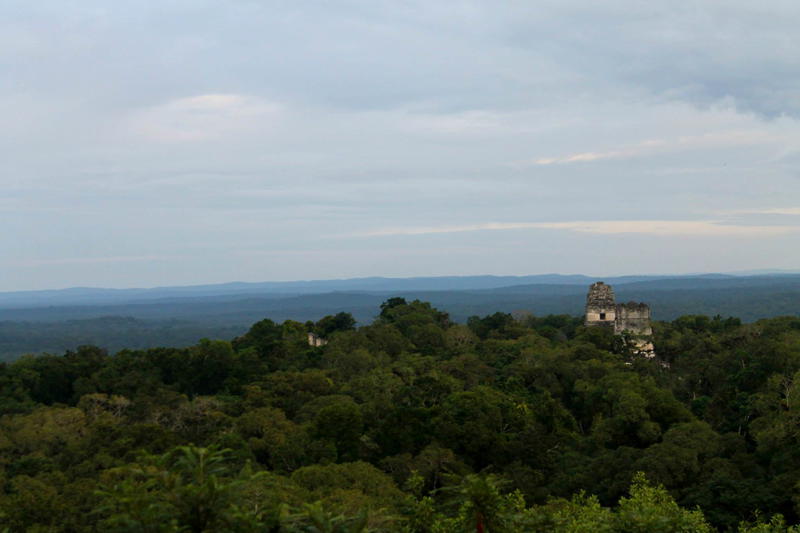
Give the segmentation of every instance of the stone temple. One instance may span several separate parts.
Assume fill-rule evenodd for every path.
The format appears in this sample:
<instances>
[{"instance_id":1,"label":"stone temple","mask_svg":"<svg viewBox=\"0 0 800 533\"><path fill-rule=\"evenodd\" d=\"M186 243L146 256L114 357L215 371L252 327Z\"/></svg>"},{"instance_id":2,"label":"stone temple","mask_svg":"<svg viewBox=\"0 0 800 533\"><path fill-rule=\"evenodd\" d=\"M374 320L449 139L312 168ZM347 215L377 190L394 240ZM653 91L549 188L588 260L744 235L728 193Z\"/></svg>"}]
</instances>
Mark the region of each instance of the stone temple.
<instances>
[{"instance_id":1,"label":"stone temple","mask_svg":"<svg viewBox=\"0 0 800 533\"><path fill-rule=\"evenodd\" d=\"M612 330L615 335L627 334L633 343L635 351L649 357L654 355L651 339L652 334L650 309L647 304L632 302L620 304L616 303L613 288L603 282L597 282L591 285L587 297L585 317L585 325L606 327Z\"/></svg>"}]
</instances>

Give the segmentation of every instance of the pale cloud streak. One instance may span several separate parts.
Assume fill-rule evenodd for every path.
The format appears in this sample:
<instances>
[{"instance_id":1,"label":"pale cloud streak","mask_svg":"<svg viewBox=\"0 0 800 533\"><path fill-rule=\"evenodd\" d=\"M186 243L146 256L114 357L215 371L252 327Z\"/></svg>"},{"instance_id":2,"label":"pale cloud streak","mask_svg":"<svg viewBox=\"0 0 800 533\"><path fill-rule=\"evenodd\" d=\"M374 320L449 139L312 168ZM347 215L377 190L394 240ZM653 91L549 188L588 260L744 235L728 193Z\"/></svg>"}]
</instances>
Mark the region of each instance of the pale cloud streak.
<instances>
[{"instance_id":1,"label":"pale cloud streak","mask_svg":"<svg viewBox=\"0 0 800 533\"><path fill-rule=\"evenodd\" d=\"M254 97L237 94L217 94L211 93L180 98L134 112L126 121L126 128L136 137L159 142L189 142L215 140L234 133L242 133L256 126L263 126L265 121L276 117L282 109L280 105Z\"/></svg>"},{"instance_id":2,"label":"pale cloud streak","mask_svg":"<svg viewBox=\"0 0 800 533\"><path fill-rule=\"evenodd\" d=\"M770 208L756 208L732 210L720 211L719 214L728 215L770 215L793 216L800 216L800 207L774 207Z\"/></svg>"},{"instance_id":3,"label":"pale cloud streak","mask_svg":"<svg viewBox=\"0 0 800 533\"><path fill-rule=\"evenodd\" d=\"M484 231L520 230L525 229L563 230L580 233L614 235L612 234L641 234L657 236L737 237L769 236L800 232L800 226L782 225L771 226L765 225L756 226L729 224L719 221L689 220L608 220L604 221L529 222L511 223L490 223L454 226L395 228L382 229L358 234L363 237L409 236Z\"/></svg>"},{"instance_id":4,"label":"pale cloud streak","mask_svg":"<svg viewBox=\"0 0 800 533\"><path fill-rule=\"evenodd\" d=\"M697 135L682 136L672 140L660 139L646 140L613 150L582 152L562 156L539 158L532 161L536 165L547 165L591 162L605 160L616 160L650 156L651 155L689 150L756 145L768 143L777 143L789 141L784 137L758 130L750 131L726 131Z\"/></svg>"},{"instance_id":5,"label":"pale cloud streak","mask_svg":"<svg viewBox=\"0 0 800 533\"><path fill-rule=\"evenodd\" d=\"M16 262L16 265L24 267L59 266L60 265L86 265L107 264L124 263L151 262L174 258L174 256L143 255L141 256L119 256L97 257L72 257L41 259L34 259Z\"/></svg>"}]
</instances>

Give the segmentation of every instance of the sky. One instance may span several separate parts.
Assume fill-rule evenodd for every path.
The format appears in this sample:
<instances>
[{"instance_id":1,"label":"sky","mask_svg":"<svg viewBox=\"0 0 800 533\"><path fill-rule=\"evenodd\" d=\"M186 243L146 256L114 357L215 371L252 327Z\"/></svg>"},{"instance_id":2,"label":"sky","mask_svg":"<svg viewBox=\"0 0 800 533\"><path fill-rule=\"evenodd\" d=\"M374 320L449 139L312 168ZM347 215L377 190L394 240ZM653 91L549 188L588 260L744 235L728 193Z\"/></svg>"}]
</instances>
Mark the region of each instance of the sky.
<instances>
[{"instance_id":1,"label":"sky","mask_svg":"<svg viewBox=\"0 0 800 533\"><path fill-rule=\"evenodd\" d=\"M209 1L3 0L0 13L0 291L72 287L138 287L225 282L388 276L571 273L598 275L800 269L800 4L795 0L642 2L637 0L477 1Z\"/></svg>"}]
</instances>

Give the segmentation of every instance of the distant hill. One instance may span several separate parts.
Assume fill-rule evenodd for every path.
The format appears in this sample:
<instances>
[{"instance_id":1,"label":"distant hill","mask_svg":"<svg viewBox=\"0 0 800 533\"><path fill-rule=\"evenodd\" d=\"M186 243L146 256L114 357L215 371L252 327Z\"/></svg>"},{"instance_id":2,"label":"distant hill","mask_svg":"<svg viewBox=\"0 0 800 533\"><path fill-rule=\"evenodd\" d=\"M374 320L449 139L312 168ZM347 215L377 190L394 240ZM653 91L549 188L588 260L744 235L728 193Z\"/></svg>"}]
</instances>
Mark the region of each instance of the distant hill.
<instances>
[{"instance_id":1,"label":"distant hill","mask_svg":"<svg viewBox=\"0 0 800 533\"><path fill-rule=\"evenodd\" d=\"M397 279L382 278L265 284L232 284L197 287L133 290L117 292L100 289L82 289L0 294L0 358L8 359L27 352L62 351L83 344L96 344L114 349L122 346L141 348L162 345L182 346L192 344L202 337L232 338L260 319L307 321L342 311L351 312L360 323L369 323L377 314L381 303L392 296L424 300L449 313L456 321L465 321L469 316L525 310L539 316L554 314L582 315L588 285L597 279L584 276L542 276L502 277L489 276ZM751 276L708 275L688 277L629 276L603 279L614 286L618 301L642 301L650 304L655 320L669 320L688 314L735 316L747 321L777 316L800 314L800 274ZM312 293L314 287L339 289Z\"/></svg>"},{"instance_id":2,"label":"distant hill","mask_svg":"<svg viewBox=\"0 0 800 533\"><path fill-rule=\"evenodd\" d=\"M598 278L581 275L544 274L524 276L458 276L436 277L394 278L375 277L334 280L323 280L249 283L241 282L207 285L125 289L85 288L80 287L56 290L0 292L0 309L76 305L118 305L192 298L207 298L231 296L257 296L261 297L327 293L332 292L378 292L411 291L470 290L490 289L531 284L562 285L588 285ZM641 281L671 279L666 276L622 276L605 278L608 282L618 285ZM700 276L706 278L731 277L720 274L709 274Z\"/></svg>"}]
</instances>

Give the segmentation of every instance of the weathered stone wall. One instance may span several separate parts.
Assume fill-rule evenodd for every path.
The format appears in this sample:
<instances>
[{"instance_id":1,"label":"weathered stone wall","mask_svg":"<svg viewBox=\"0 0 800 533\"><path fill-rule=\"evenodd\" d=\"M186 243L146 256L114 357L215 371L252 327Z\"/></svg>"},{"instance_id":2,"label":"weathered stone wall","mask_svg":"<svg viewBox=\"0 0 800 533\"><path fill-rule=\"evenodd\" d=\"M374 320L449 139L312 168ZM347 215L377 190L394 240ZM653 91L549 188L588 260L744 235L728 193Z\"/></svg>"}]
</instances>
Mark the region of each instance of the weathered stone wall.
<instances>
[{"instance_id":1,"label":"weathered stone wall","mask_svg":"<svg viewBox=\"0 0 800 533\"><path fill-rule=\"evenodd\" d=\"M598 282L591 285L587 298L585 317L585 325L590 326L604 326L613 327L617 316L617 310L615 302L615 296L612 287L601 282Z\"/></svg>"},{"instance_id":2,"label":"weathered stone wall","mask_svg":"<svg viewBox=\"0 0 800 533\"><path fill-rule=\"evenodd\" d=\"M587 306L613 307L615 304L615 297L613 289L610 285L608 285L601 281L602 282L597 282L591 285L587 297Z\"/></svg>"},{"instance_id":3,"label":"weathered stone wall","mask_svg":"<svg viewBox=\"0 0 800 533\"><path fill-rule=\"evenodd\" d=\"M316 347L320 347L325 345L329 342L327 340L315 334L316 333L308 332L308 342L309 346Z\"/></svg>"},{"instance_id":4,"label":"weathered stone wall","mask_svg":"<svg viewBox=\"0 0 800 533\"><path fill-rule=\"evenodd\" d=\"M617 304L616 309L615 333L619 334L626 331L634 335L643 335L647 336L652 335L651 320L651 314L649 306L643 303L630 302L623 304Z\"/></svg>"}]
</instances>

